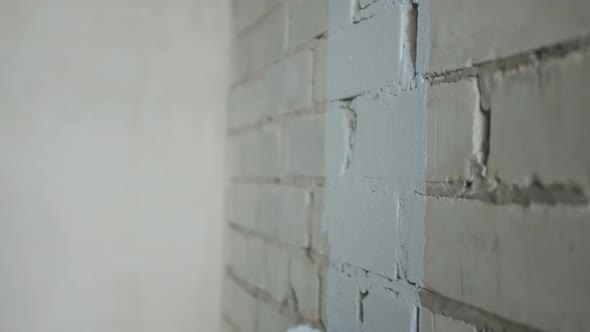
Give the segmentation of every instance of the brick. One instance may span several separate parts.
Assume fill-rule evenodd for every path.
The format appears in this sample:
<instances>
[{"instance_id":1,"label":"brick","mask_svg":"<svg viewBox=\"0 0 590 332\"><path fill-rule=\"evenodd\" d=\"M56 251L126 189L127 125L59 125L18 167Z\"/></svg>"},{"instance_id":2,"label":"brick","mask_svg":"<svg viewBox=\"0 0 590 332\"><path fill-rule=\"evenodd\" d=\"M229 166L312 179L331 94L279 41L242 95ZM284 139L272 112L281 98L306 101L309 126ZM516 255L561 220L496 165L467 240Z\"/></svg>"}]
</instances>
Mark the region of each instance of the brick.
<instances>
[{"instance_id":1,"label":"brick","mask_svg":"<svg viewBox=\"0 0 590 332\"><path fill-rule=\"evenodd\" d=\"M267 0L233 0L234 6L235 28L240 31L256 22L263 14L267 8Z\"/></svg>"},{"instance_id":2,"label":"brick","mask_svg":"<svg viewBox=\"0 0 590 332\"><path fill-rule=\"evenodd\" d=\"M257 331L256 326L256 322L258 315L258 303L256 299L241 288L232 280L226 277L224 282L223 293L223 311L239 328L241 332L253 332Z\"/></svg>"},{"instance_id":3,"label":"brick","mask_svg":"<svg viewBox=\"0 0 590 332\"><path fill-rule=\"evenodd\" d=\"M265 16L259 24L258 24L243 37L248 46L247 57L250 72L256 71L265 66L269 65L280 58L286 48L286 44L287 12L285 5L275 6L269 14Z\"/></svg>"},{"instance_id":4,"label":"brick","mask_svg":"<svg viewBox=\"0 0 590 332\"><path fill-rule=\"evenodd\" d=\"M329 82L326 93L329 100L334 100L354 96L367 91L395 85L399 78L400 48L400 7L394 6L391 10L384 11L372 18L351 26L330 36L328 47L327 75Z\"/></svg>"},{"instance_id":5,"label":"brick","mask_svg":"<svg viewBox=\"0 0 590 332\"><path fill-rule=\"evenodd\" d=\"M260 302L259 305L258 328L258 332L269 332L286 331L290 328L295 326L296 324L295 320L286 314L281 312L276 308L266 303Z\"/></svg>"},{"instance_id":6,"label":"brick","mask_svg":"<svg viewBox=\"0 0 590 332\"><path fill-rule=\"evenodd\" d=\"M590 275L588 260L590 249L586 236L590 230L590 213L584 208L577 209L565 207L533 206L529 207L488 205L478 202L428 199L426 203L424 266L424 286L446 296L497 314L508 319L552 331L587 331L590 327L590 320L586 310L590 305L590 300L585 291Z\"/></svg>"},{"instance_id":7,"label":"brick","mask_svg":"<svg viewBox=\"0 0 590 332\"><path fill-rule=\"evenodd\" d=\"M309 51L303 51L287 58L270 68L266 76L266 82L267 96L270 106L274 113L282 114L297 110L309 109L312 101L312 84L313 76L312 72L313 62L313 54Z\"/></svg>"},{"instance_id":8,"label":"brick","mask_svg":"<svg viewBox=\"0 0 590 332\"><path fill-rule=\"evenodd\" d=\"M420 327L419 331L426 332L477 332L476 328L473 326L461 321L452 319L452 318L436 314L434 314L427 309L423 307L420 312Z\"/></svg>"},{"instance_id":9,"label":"brick","mask_svg":"<svg viewBox=\"0 0 590 332\"><path fill-rule=\"evenodd\" d=\"M462 81L437 85L428 88L427 99L428 143L427 154L427 179L441 181L451 178L466 177L473 146L472 140L473 136L474 112L479 112L479 96L476 79L469 79Z\"/></svg>"},{"instance_id":10,"label":"brick","mask_svg":"<svg viewBox=\"0 0 590 332\"><path fill-rule=\"evenodd\" d=\"M382 287L374 287L369 290L364 299L362 299L363 311L362 332L379 332L391 330L395 325L395 331L406 332L415 331L416 322L415 307L406 302L403 298L391 291Z\"/></svg>"},{"instance_id":11,"label":"brick","mask_svg":"<svg viewBox=\"0 0 590 332\"><path fill-rule=\"evenodd\" d=\"M320 280L317 268L313 261L306 257L293 257L291 260L291 271L290 280L296 296L299 313L307 320L312 321L319 321L320 317L320 303L319 299L320 295Z\"/></svg>"},{"instance_id":12,"label":"brick","mask_svg":"<svg viewBox=\"0 0 590 332\"><path fill-rule=\"evenodd\" d=\"M350 169L352 175L361 176L388 177L408 181L415 179L419 181L424 181L424 170L416 165L423 165L425 150L424 133L426 129L425 117L420 115L420 110L424 110L424 93L418 89L398 96L388 96L380 97L375 100L369 97L361 97L356 99L352 106L355 110L357 115L355 144L353 148ZM332 149L331 144L326 147Z\"/></svg>"},{"instance_id":13,"label":"brick","mask_svg":"<svg viewBox=\"0 0 590 332\"><path fill-rule=\"evenodd\" d=\"M255 230L258 222L258 213L257 209L258 203L258 191L255 186L245 185L233 185L230 189L230 200L228 208L228 217L231 222L239 225L248 229Z\"/></svg>"},{"instance_id":14,"label":"brick","mask_svg":"<svg viewBox=\"0 0 590 332\"><path fill-rule=\"evenodd\" d=\"M328 39L322 39L317 43L314 51L313 74L313 101L316 103L321 103L326 101L326 67L327 47Z\"/></svg>"},{"instance_id":15,"label":"brick","mask_svg":"<svg viewBox=\"0 0 590 332\"><path fill-rule=\"evenodd\" d=\"M263 243L259 240L239 233L234 231L231 237L231 252L230 265L233 271L241 278L253 286L263 289L266 287L266 278L265 274L266 268L266 249Z\"/></svg>"},{"instance_id":16,"label":"brick","mask_svg":"<svg viewBox=\"0 0 590 332\"><path fill-rule=\"evenodd\" d=\"M286 175L297 175L320 176L324 174L324 114L309 116L288 123L285 129L284 148L285 157L284 162L284 170Z\"/></svg>"},{"instance_id":17,"label":"brick","mask_svg":"<svg viewBox=\"0 0 590 332\"><path fill-rule=\"evenodd\" d=\"M254 79L238 86L231 93L230 98L228 116L229 127L238 127L257 122L273 114L267 95L266 86L262 80L258 79Z\"/></svg>"},{"instance_id":18,"label":"brick","mask_svg":"<svg viewBox=\"0 0 590 332\"><path fill-rule=\"evenodd\" d=\"M259 229L271 236L285 243L300 247L305 247L309 246L309 216L310 196L309 192L298 188L288 187L268 186L262 191L261 195L260 206Z\"/></svg>"},{"instance_id":19,"label":"brick","mask_svg":"<svg viewBox=\"0 0 590 332\"><path fill-rule=\"evenodd\" d=\"M281 166L280 155L279 134L276 128L268 128L253 132L251 132L231 138L231 142L232 172L233 176L252 176L271 177L279 175Z\"/></svg>"},{"instance_id":20,"label":"brick","mask_svg":"<svg viewBox=\"0 0 590 332\"><path fill-rule=\"evenodd\" d=\"M587 54L574 54L562 60L556 60L528 70L523 70L495 76L492 89L491 138L490 169L502 178L517 183L522 182L527 176L535 174L547 182L568 181L587 178L590 174L590 151L587 142L588 124L590 120L590 114L587 109L587 87L590 74L590 59Z\"/></svg>"},{"instance_id":21,"label":"brick","mask_svg":"<svg viewBox=\"0 0 590 332\"><path fill-rule=\"evenodd\" d=\"M464 67L468 65L525 51L583 35L590 31L590 2L575 0L554 1L550 0L524 0L516 2L511 0L488 1L484 0L443 0L430 3L430 71L440 71Z\"/></svg>"},{"instance_id":22,"label":"brick","mask_svg":"<svg viewBox=\"0 0 590 332\"><path fill-rule=\"evenodd\" d=\"M290 258L287 249L268 244L266 247L266 276L267 284L266 288L271 295L277 300L282 303L290 297L290 286L289 282L290 264Z\"/></svg>"},{"instance_id":23,"label":"brick","mask_svg":"<svg viewBox=\"0 0 590 332\"><path fill-rule=\"evenodd\" d=\"M396 243L397 233L397 199L392 193L394 188L374 183L370 183L357 178L353 178L338 184L330 185L325 188L325 220L327 221L331 259L340 260L382 275L391 277L395 276L397 249Z\"/></svg>"},{"instance_id":24,"label":"brick","mask_svg":"<svg viewBox=\"0 0 590 332\"><path fill-rule=\"evenodd\" d=\"M289 4L290 29L289 30L290 34L289 43L290 47L294 47L302 43L311 41L316 37L326 32L328 27L329 16L328 11L328 0L291 0Z\"/></svg>"},{"instance_id":25,"label":"brick","mask_svg":"<svg viewBox=\"0 0 590 332\"><path fill-rule=\"evenodd\" d=\"M311 224L311 247L319 253L327 255L329 247L328 244L328 230L326 225L323 221L324 201L324 193L323 189L315 189L312 194Z\"/></svg>"},{"instance_id":26,"label":"brick","mask_svg":"<svg viewBox=\"0 0 590 332\"><path fill-rule=\"evenodd\" d=\"M352 278L333 269L328 269L327 274L326 300L326 309L327 307L326 318L323 322L327 324L327 332L338 332L345 331L356 332L360 331L359 309L359 304L360 294L357 282Z\"/></svg>"}]
</instances>

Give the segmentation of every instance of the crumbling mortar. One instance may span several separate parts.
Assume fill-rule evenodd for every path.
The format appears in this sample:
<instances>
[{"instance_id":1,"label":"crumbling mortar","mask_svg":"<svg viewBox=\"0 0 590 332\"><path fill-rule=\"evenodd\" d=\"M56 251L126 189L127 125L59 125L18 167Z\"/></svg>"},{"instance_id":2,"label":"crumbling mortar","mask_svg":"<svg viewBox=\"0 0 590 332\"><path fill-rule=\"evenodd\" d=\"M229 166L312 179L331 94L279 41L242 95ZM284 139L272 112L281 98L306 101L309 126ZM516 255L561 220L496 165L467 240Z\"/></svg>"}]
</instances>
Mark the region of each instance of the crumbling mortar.
<instances>
[{"instance_id":1,"label":"crumbling mortar","mask_svg":"<svg viewBox=\"0 0 590 332\"><path fill-rule=\"evenodd\" d=\"M468 78L476 77L483 72L491 73L502 72L506 72L538 66L546 61L563 58L577 52L584 52L590 45L590 34L582 37L572 39L551 45L496 59L490 60L475 64L469 67L429 73L422 77L432 85L456 82Z\"/></svg>"},{"instance_id":2,"label":"crumbling mortar","mask_svg":"<svg viewBox=\"0 0 590 332\"><path fill-rule=\"evenodd\" d=\"M497 205L504 205L511 204L527 206L534 204L557 205L566 205L583 206L588 205L590 201L586 192L581 185L573 184L556 183L552 184L544 184L537 180L534 180L523 186L507 183L496 177L484 177L486 178L464 179L458 179L440 182L429 182L426 186L426 192L423 196L442 198L461 199L474 200Z\"/></svg>"}]
</instances>

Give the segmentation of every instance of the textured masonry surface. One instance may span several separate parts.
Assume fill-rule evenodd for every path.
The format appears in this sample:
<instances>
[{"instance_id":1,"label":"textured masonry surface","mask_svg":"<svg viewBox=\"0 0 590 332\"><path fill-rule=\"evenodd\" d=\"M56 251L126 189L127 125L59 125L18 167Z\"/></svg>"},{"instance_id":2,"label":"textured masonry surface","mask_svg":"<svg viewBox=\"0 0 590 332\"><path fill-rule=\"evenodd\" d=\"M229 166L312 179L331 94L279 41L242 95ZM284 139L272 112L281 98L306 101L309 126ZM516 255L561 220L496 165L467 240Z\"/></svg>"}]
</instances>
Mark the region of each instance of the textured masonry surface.
<instances>
[{"instance_id":1,"label":"textured masonry surface","mask_svg":"<svg viewBox=\"0 0 590 332\"><path fill-rule=\"evenodd\" d=\"M584 239L590 230L587 108L585 96L590 68L590 7L585 0L549 1L415 0L234 0L235 29L234 74L228 113L230 156L227 219L227 261L223 324L226 331L281 331L303 322L326 331L425 331L429 332L498 331L589 331L590 247Z\"/></svg>"}]
</instances>

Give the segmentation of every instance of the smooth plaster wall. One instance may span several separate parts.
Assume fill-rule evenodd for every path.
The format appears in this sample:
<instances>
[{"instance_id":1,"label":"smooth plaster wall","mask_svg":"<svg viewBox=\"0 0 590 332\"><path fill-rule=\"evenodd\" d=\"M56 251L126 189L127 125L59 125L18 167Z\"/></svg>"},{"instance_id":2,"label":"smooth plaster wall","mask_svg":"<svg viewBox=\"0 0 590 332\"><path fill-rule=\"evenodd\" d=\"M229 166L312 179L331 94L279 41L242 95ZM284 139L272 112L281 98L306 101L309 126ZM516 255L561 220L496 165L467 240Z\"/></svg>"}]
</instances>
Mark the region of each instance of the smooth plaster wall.
<instances>
[{"instance_id":1,"label":"smooth plaster wall","mask_svg":"<svg viewBox=\"0 0 590 332\"><path fill-rule=\"evenodd\" d=\"M13 332L148 331L217 331L221 277L225 114L229 45L229 9L225 1L151 0L57 0L53 1L5 0L0 3L0 231L0 330Z\"/></svg>"}]
</instances>

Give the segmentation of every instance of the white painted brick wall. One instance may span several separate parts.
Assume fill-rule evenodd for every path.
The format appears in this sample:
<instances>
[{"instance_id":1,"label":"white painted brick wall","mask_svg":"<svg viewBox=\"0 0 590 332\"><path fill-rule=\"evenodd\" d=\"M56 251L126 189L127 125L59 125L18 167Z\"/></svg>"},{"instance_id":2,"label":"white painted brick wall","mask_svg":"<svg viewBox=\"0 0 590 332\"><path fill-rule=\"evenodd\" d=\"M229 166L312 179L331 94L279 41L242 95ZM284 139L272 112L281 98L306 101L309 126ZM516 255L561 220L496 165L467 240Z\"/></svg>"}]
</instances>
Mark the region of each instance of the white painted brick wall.
<instances>
[{"instance_id":1,"label":"white painted brick wall","mask_svg":"<svg viewBox=\"0 0 590 332\"><path fill-rule=\"evenodd\" d=\"M535 68L513 72L503 75L499 74L495 76L492 92L492 113L490 166L493 172L506 179L515 183L522 183L529 175L537 174L544 182L568 182L574 180L582 180L590 177L590 152L588 142L588 124L590 120L587 103L588 89L588 77L590 77L590 57L586 54L575 54L563 59L547 62Z\"/></svg>"},{"instance_id":2,"label":"white painted brick wall","mask_svg":"<svg viewBox=\"0 0 590 332\"><path fill-rule=\"evenodd\" d=\"M590 32L590 3L586 1L574 0L555 1L551 0L523 0L519 1L503 0L490 1L484 0L440 0L430 2L430 67L429 71L440 71L459 68L501 57L552 44L583 35Z\"/></svg>"},{"instance_id":3,"label":"white painted brick wall","mask_svg":"<svg viewBox=\"0 0 590 332\"><path fill-rule=\"evenodd\" d=\"M516 206L496 206L477 202L429 199L426 205L426 240L424 256L424 286L444 295L476 306L512 320L554 331L584 331L590 329L590 320L585 313L590 306L590 300L585 291L590 274L588 260L590 249L586 236L590 230L590 213L585 208L534 206L527 208Z\"/></svg>"},{"instance_id":4,"label":"white painted brick wall","mask_svg":"<svg viewBox=\"0 0 590 332\"><path fill-rule=\"evenodd\" d=\"M427 94L427 118L428 128L427 179L440 181L452 178L466 177L472 151L472 144L474 117L474 112L479 112L479 98L476 79L467 79L458 82L441 84L429 87Z\"/></svg>"}]
</instances>

